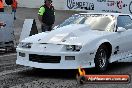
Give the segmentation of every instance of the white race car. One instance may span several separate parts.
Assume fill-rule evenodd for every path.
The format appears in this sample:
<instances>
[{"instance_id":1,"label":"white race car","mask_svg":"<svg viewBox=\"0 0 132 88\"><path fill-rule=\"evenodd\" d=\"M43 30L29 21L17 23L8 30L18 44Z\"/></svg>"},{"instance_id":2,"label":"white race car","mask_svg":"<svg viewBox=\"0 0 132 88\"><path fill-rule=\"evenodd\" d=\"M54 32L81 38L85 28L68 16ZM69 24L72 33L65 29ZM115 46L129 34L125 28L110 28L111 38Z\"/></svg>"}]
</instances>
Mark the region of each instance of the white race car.
<instances>
[{"instance_id":1,"label":"white race car","mask_svg":"<svg viewBox=\"0 0 132 88\"><path fill-rule=\"evenodd\" d=\"M30 37L26 38L20 42L16 50L17 50L17 58L16 63L21 65L45 69L76 69L81 66L83 68L88 68L95 67L99 70L102 71L106 70L108 64L117 61L131 57L132 49L132 21L131 16L127 14L111 13L79 13L81 14L76 14L71 17L55 28L55 29L50 32L46 33L45 32L34 35Z\"/></svg>"}]
</instances>

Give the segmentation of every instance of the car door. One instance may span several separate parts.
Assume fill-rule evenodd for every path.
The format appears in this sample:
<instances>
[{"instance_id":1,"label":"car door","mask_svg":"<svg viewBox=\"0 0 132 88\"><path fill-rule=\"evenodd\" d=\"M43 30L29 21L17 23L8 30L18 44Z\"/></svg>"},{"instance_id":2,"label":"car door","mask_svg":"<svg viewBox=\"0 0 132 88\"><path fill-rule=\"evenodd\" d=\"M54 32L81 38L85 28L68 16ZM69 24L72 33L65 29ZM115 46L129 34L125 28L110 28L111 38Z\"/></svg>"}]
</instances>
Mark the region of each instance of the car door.
<instances>
[{"instance_id":1,"label":"car door","mask_svg":"<svg viewBox=\"0 0 132 88\"><path fill-rule=\"evenodd\" d=\"M126 30L122 32L117 32L117 38L118 36L117 40L118 38L118 44L116 48L115 46L115 49L118 48L118 52L120 53L124 53L132 51L132 38L131 40L132 34L132 20L130 16L128 15L119 15L117 18L117 28L120 27L127 29Z\"/></svg>"}]
</instances>

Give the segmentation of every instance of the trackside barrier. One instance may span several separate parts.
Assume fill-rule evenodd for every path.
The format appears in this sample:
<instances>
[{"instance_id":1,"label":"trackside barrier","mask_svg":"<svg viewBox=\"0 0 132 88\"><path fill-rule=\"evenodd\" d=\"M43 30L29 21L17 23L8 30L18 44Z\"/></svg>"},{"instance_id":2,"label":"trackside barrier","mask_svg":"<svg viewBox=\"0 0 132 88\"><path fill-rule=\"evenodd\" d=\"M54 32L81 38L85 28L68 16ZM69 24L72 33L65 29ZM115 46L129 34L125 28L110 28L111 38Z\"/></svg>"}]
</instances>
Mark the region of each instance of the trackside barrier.
<instances>
[{"instance_id":1,"label":"trackside barrier","mask_svg":"<svg viewBox=\"0 0 132 88\"><path fill-rule=\"evenodd\" d=\"M13 18L12 14L1 12L0 13L0 23L4 25L5 26L0 26L0 49L6 49L8 52L9 49L13 49L14 47L15 36L14 35L14 29Z\"/></svg>"},{"instance_id":2,"label":"trackside barrier","mask_svg":"<svg viewBox=\"0 0 132 88\"><path fill-rule=\"evenodd\" d=\"M65 0L64 5L65 10L70 10L83 11L95 13L121 13L128 14L132 14L132 0Z\"/></svg>"}]
</instances>

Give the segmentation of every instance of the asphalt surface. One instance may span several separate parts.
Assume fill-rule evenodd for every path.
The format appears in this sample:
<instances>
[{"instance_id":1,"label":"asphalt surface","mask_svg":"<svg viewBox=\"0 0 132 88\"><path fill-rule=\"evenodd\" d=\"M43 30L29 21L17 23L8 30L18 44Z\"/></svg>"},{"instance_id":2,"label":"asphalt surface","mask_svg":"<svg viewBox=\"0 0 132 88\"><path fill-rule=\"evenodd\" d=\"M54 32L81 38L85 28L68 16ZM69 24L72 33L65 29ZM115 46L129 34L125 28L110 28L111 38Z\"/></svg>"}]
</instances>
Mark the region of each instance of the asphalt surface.
<instances>
[{"instance_id":1,"label":"asphalt surface","mask_svg":"<svg viewBox=\"0 0 132 88\"><path fill-rule=\"evenodd\" d=\"M105 83L92 84L86 83L88 84L80 85L78 84L76 78L77 70L46 70L38 69L27 67L22 66L18 65L15 63L16 59L16 53L12 53L10 52L8 53L1 53L0 56L0 88L132 88L132 82L125 84L103 84ZM17 13L17 20L14 22L16 39L18 41L21 31L24 20L25 19L36 19L37 24L39 32L41 32L39 22L37 18L37 11L38 9L20 8L18 8ZM132 63L115 63L109 65L108 70L102 73L101 72L97 72L94 68L89 69L85 69L87 74L129 74L131 78L132 72ZM75 13L79 13L78 12L64 11L56 11L56 20L55 25L57 25L70 16ZM10 12L10 8L6 8L6 12Z\"/></svg>"}]
</instances>

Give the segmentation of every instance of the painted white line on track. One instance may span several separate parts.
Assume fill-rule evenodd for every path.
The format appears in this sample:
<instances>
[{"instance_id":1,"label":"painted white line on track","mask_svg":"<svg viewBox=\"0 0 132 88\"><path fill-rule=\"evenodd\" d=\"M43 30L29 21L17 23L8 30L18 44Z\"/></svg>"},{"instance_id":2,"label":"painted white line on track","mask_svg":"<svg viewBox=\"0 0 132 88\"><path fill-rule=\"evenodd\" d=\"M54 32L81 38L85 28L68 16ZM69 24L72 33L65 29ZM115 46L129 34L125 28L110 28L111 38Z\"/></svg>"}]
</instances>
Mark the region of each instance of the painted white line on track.
<instances>
[{"instance_id":1,"label":"painted white line on track","mask_svg":"<svg viewBox=\"0 0 132 88\"><path fill-rule=\"evenodd\" d=\"M17 54L15 53L16 54L12 54L4 55L0 56L0 58L3 57L15 56Z\"/></svg>"}]
</instances>

